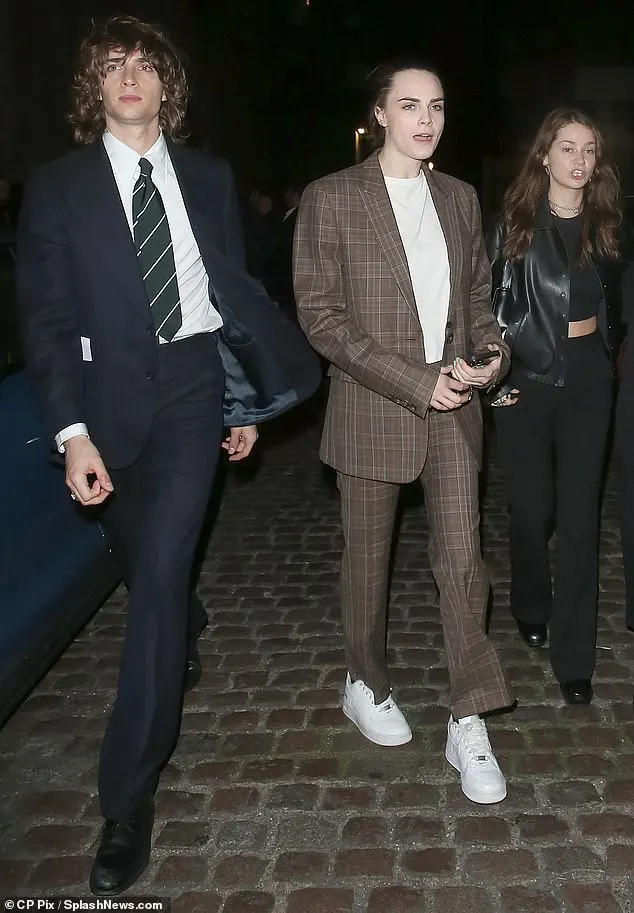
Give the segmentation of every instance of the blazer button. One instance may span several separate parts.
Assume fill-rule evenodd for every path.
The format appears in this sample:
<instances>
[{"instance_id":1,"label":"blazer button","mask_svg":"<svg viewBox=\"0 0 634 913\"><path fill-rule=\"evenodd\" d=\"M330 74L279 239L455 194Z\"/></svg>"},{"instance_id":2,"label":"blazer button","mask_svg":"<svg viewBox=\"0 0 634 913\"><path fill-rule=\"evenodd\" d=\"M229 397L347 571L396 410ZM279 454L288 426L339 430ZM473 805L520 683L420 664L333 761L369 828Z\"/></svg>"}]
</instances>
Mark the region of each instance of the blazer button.
<instances>
[{"instance_id":1,"label":"blazer button","mask_svg":"<svg viewBox=\"0 0 634 913\"><path fill-rule=\"evenodd\" d=\"M146 381L150 382L153 381L154 377L154 374L150 372L149 371L146 375Z\"/></svg>"},{"instance_id":2,"label":"blazer button","mask_svg":"<svg viewBox=\"0 0 634 913\"><path fill-rule=\"evenodd\" d=\"M562 298L566 298L566 292L561 291L560 296Z\"/></svg>"},{"instance_id":3,"label":"blazer button","mask_svg":"<svg viewBox=\"0 0 634 913\"><path fill-rule=\"evenodd\" d=\"M452 343L454 339L454 334L455 333L451 332L447 334L446 340L448 343Z\"/></svg>"},{"instance_id":4,"label":"blazer button","mask_svg":"<svg viewBox=\"0 0 634 913\"><path fill-rule=\"evenodd\" d=\"M453 325L451 320L447 320L446 327L447 330L451 330Z\"/></svg>"}]
</instances>

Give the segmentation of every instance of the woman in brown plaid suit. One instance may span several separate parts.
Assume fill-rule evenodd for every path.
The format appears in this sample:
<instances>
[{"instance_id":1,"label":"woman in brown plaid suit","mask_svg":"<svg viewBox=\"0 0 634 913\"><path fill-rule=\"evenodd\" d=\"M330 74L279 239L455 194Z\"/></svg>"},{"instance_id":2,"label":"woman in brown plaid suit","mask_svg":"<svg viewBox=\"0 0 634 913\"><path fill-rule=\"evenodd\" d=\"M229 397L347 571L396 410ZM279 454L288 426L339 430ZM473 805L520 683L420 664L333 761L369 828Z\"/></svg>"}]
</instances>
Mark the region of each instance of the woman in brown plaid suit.
<instances>
[{"instance_id":1,"label":"woman in brown plaid suit","mask_svg":"<svg viewBox=\"0 0 634 913\"><path fill-rule=\"evenodd\" d=\"M491 312L489 266L483 244L479 207L474 188L427 166L444 126L443 88L437 76L417 62L405 61L378 68L373 74L372 117L384 140L381 149L361 164L316 181L307 188L300 203L294 246L294 282L300 322L315 348L330 361L331 384L320 457L337 470L345 545L342 563L342 609L349 668L342 709L368 739L380 745L398 745L411 740L411 730L391 695L385 648L388 571L399 485L421 479L430 527L430 563L440 591L440 606L451 684L451 710L445 755L461 774L463 792L475 802L490 803L505 798L506 784L492 751L481 714L513 703L505 677L484 626L489 586L479 540L478 473L481 458L482 426L480 402L471 389L490 386L508 366L508 353ZM470 367L465 359L483 351L488 359L481 367Z\"/></svg>"}]
</instances>

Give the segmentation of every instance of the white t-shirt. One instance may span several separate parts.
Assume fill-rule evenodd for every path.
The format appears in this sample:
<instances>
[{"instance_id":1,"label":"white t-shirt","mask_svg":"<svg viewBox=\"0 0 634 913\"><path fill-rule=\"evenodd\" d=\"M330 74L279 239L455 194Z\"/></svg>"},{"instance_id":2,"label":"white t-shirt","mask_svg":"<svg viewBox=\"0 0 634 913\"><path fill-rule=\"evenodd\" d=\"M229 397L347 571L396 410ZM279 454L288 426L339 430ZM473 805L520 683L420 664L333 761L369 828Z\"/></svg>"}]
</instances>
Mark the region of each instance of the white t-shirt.
<instances>
[{"instance_id":1,"label":"white t-shirt","mask_svg":"<svg viewBox=\"0 0 634 913\"><path fill-rule=\"evenodd\" d=\"M407 259L419 318L422 327L426 362L430 364L440 361L443 354L450 293L450 269L446 242L423 170L416 177L403 179L385 176L385 182Z\"/></svg>"}]
</instances>

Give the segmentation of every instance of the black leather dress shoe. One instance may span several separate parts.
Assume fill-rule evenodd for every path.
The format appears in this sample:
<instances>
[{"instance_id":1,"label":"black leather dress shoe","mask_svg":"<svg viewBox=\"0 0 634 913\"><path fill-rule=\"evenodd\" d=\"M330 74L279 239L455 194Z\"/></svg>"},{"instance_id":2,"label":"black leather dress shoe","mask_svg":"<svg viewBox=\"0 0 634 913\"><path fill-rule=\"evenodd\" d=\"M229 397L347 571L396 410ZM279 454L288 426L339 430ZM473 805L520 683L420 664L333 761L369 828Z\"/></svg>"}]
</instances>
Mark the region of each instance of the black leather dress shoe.
<instances>
[{"instance_id":1,"label":"black leather dress shoe","mask_svg":"<svg viewBox=\"0 0 634 913\"><path fill-rule=\"evenodd\" d=\"M526 622L516 619L517 628L522 638L527 645L534 648L540 647L545 644L547 637L547 626L544 624L535 624Z\"/></svg>"},{"instance_id":2,"label":"black leather dress shoe","mask_svg":"<svg viewBox=\"0 0 634 913\"><path fill-rule=\"evenodd\" d=\"M185 676L185 691L191 690L199 683L202 673L202 667L199 652L195 640L189 643Z\"/></svg>"},{"instance_id":3,"label":"black leather dress shoe","mask_svg":"<svg viewBox=\"0 0 634 913\"><path fill-rule=\"evenodd\" d=\"M132 885L140 876L148 864L150 856L151 839L154 817L154 804L153 797L149 796L142 800L130 816L121 820L106 819L99 848L90 875L90 889L96 896L112 896L120 894Z\"/></svg>"},{"instance_id":4,"label":"black leather dress shoe","mask_svg":"<svg viewBox=\"0 0 634 913\"><path fill-rule=\"evenodd\" d=\"M588 704L592 701L593 693L592 685L590 679L582 679L560 683L561 693L568 704Z\"/></svg>"}]
</instances>

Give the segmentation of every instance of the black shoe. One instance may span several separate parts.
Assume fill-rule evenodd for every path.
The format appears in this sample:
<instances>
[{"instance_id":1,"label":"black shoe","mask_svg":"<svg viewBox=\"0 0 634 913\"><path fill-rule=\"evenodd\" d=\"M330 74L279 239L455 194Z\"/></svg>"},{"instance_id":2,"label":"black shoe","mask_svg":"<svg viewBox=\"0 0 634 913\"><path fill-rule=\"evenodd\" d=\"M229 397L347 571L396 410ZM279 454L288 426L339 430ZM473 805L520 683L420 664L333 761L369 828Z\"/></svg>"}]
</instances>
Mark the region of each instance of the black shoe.
<instances>
[{"instance_id":1,"label":"black shoe","mask_svg":"<svg viewBox=\"0 0 634 913\"><path fill-rule=\"evenodd\" d=\"M185 677L185 683L184 690L188 691L194 688L200 681L202 673L202 666L196 640L194 640L189 643L187 658Z\"/></svg>"},{"instance_id":2,"label":"black shoe","mask_svg":"<svg viewBox=\"0 0 634 913\"><path fill-rule=\"evenodd\" d=\"M113 896L122 893L136 881L149 863L154 815L154 798L150 796L142 800L130 816L123 820L106 819L99 848L90 875L90 889L93 894L99 896Z\"/></svg>"},{"instance_id":3,"label":"black shoe","mask_svg":"<svg viewBox=\"0 0 634 913\"><path fill-rule=\"evenodd\" d=\"M516 619L517 628L522 638L527 645L531 647L536 648L543 646L546 642L547 636L547 626L544 624L535 624L526 622Z\"/></svg>"},{"instance_id":4,"label":"black shoe","mask_svg":"<svg viewBox=\"0 0 634 913\"><path fill-rule=\"evenodd\" d=\"M590 679L582 679L566 682L560 682L561 693L568 704L588 704L592 701L593 693L592 685Z\"/></svg>"}]
</instances>

